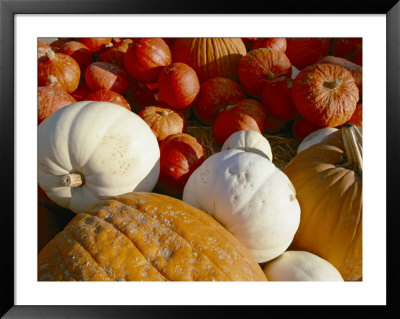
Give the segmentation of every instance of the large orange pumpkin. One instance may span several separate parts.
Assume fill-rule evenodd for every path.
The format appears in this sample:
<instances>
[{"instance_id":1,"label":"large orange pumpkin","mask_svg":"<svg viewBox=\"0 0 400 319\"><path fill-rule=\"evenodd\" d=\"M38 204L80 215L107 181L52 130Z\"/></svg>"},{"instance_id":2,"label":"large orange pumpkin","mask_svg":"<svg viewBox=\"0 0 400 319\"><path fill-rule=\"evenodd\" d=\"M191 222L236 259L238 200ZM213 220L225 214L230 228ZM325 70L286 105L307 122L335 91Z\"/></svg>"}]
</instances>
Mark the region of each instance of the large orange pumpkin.
<instances>
[{"instance_id":1,"label":"large orange pumpkin","mask_svg":"<svg viewBox=\"0 0 400 319\"><path fill-rule=\"evenodd\" d=\"M267 281L261 268L242 244L229 232L209 215L179 200L161 194L132 192L98 202L85 212L79 214L51 241L40 252L38 262L38 279L54 281L216 281Z\"/></svg>"},{"instance_id":2,"label":"large orange pumpkin","mask_svg":"<svg viewBox=\"0 0 400 319\"><path fill-rule=\"evenodd\" d=\"M181 62L189 65L195 70L201 82L214 77L227 77L236 80L237 78L237 69L240 58L247 53L246 48L241 38L177 38L173 43L171 51L173 62Z\"/></svg>"},{"instance_id":3,"label":"large orange pumpkin","mask_svg":"<svg viewBox=\"0 0 400 319\"><path fill-rule=\"evenodd\" d=\"M362 276L362 141L362 136L360 131L356 126L346 124L342 129L329 135L321 142L306 149L295 156L284 169L284 173L288 176L296 190L296 195L301 208L301 216L300 225L292 242L291 249L305 250L315 254L327 260L337 268L345 280L359 280Z\"/></svg>"}]
</instances>

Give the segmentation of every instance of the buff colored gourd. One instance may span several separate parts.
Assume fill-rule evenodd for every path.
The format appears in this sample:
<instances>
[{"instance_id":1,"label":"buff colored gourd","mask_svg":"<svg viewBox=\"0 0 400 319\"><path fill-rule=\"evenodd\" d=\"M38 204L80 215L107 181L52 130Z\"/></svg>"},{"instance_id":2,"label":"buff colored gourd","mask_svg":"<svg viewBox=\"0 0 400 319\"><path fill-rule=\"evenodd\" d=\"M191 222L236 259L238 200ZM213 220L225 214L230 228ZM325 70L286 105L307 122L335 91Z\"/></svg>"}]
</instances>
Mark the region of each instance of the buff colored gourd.
<instances>
[{"instance_id":1,"label":"buff colored gourd","mask_svg":"<svg viewBox=\"0 0 400 319\"><path fill-rule=\"evenodd\" d=\"M290 248L296 250L304 250L317 255L326 260L336 267L346 281L359 280L362 276L362 160L362 132L357 126L347 124L339 130L329 135L320 143L314 145L296 155L288 164L284 170L296 189L298 199L302 213L299 229L296 233Z\"/></svg>"},{"instance_id":2,"label":"buff colored gourd","mask_svg":"<svg viewBox=\"0 0 400 319\"><path fill-rule=\"evenodd\" d=\"M78 213L83 211L104 197L114 196L133 191L152 191L158 179L160 167L160 153L157 140L150 128L139 116L119 105L107 102L82 101L64 107L43 121L38 128L38 182L49 198L59 205Z\"/></svg>"},{"instance_id":3,"label":"buff colored gourd","mask_svg":"<svg viewBox=\"0 0 400 319\"><path fill-rule=\"evenodd\" d=\"M141 192L132 192L123 195L106 199L97 203L83 213L77 214L61 232L41 250L38 260L38 280L43 281L266 281L267 279L261 268L242 244L231 234L207 214L179 200L161 194Z\"/></svg>"},{"instance_id":4,"label":"buff colored gourd","mask_svg":"<svg viewBox=\"0 0 400 319\"><path fill-rule=\"evenodd\" d=\"M288 250L275 259L267 263L264 267L264 272L270 281L344 281L338 270L331 264L327 261L314 254L304 251L292 251Z\"/></svg>"},{"instance_id":5,"label":"buff colored gourd","mask_svg":"<svg viewBox=\"0 0 400 319\"><path fill-rule=\"evenodd\" d=\"M300 207L296 197L296 191L287 176L265 157L257 154L236 149L230 149L213 154L198 168L193 172L185 186L182 199L186 202L208 213L218 221L244 244L259 263L267 262L283 253L291 243L300 221Z\"/></svg>"}]
</instances>

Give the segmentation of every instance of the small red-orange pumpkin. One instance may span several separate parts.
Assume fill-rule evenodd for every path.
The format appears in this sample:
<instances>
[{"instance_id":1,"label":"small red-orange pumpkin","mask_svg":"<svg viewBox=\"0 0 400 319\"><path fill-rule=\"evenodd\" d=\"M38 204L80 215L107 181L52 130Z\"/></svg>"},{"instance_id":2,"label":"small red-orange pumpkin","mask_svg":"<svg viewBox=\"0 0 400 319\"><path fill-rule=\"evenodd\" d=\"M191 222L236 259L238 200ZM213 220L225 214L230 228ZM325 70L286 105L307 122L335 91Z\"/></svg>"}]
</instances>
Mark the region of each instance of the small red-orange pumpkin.
<instances>
[{"instance_id":1,"label":"small red-orange pumpkin","mask_svg":"<svg viewBox=\"0 0 400 319\"><path fill-rule=\"evenodd\" d=\"M121 106L129 110L131 110L131 108L129 104L125 98L121 95L116 92L108 90L98 90L88 94L83 100L86 101L103 101L113 103Z\"/></svg>"},{"instance_id":2,"label":"small red-orange pumpkin","mask_svg":"<svg viewBox=\"0 0 400 319\"><path fill-rule=\"evenodd\" d=\"M174 110L165 106L158 105L154 106L147 106L142 109L138 114L149 126L152 130L156 137L159 142L163 140L170 135L178 133L184 133L186 129L186 120L184 115L178 110Z\"/></svg>"},{"instance_id":3,"label":"small red-orange pumpkin","mask_svg":"<svg viewBox=\"0 0 400 319\"><path fill-rule=\"evenodd\" d=\"M82 74L84 73L87 66L91 63L92 63L93 57L92 59L92 54L89 50L84 44L77 41L69 41L60 46L59 53L63 53L66 54L70 56L77 62L80 67L81 73Z\"/></svg>"},{"instance_id":4,"label":"small red-orange pumpkin","mask_svg":"<svg viewBox=\"0 0 400 319\"><path fill-rule=\"evenodd\" d=\"M309 122L317 126L324 127L335 127L343 124L349 120L354 112L359 98L359 91L357 87L353 76L347 69L339 65L324 63L318 63L310 66L302 70L295 79L291 90L293 101L299 113Z\"/></svg>"},{"instance_id":5,"label":"small red-orange pumpkin","mask_svg":"<svg viewBox=\"0 0 400 319\"><path fill-rule=\"evenodd\" d=\"M160 142L160 173L158 181L157 180L156 190L164 194L179 198L182 197L184 187L188 179L195 169L203 163L206 157L206 151L203 145L194 137L185 133L178 133L170 135Z\"/></svg>"},{"instance_id":6,"label":"small red-orange pumpkin","mask_svg":"<svg viewBox=\"0 0 400 319\"><path fill-rule=\"evenodd\" d=\"M308 66L313 64L319 61L324 56L328 55L330 48L331 38L286 38L287 42L287 47L285 52L291 62L297 69L301 70Z\"/></svg>"},{"instance_id":7,"label":"small red-orange pumpkin","mask_svg":"<svg viewBox=\"0 0 400 319\"><path fill-rule=\"evenodd\" d=\"M61 87L63 89L68 93L75 91L79 84L81 73L80 68L77 62L71 57L65 54L61 53L55 53L52 49L48 49L45 56L41 57L38 61L38 86L46 86L51 84L51 77L55 78Z\"/></svg>"},{"instance_id":8,"label":"small red-orange pumpkin","mask_svg":"<svg viewBox=\"0 0 400 319\"><path fill-rule=\"evenodd\" d=\"M259 102L253 99L245 99L234 104L227 106L218 116L213 126L212 131L213 136L216 142L222 146L228 137L237 131L246 130L253 130L261 133L265 129L267 118L265 107Z\"/></svg>"},{"instance_id":9,"label":"small red-orange pumpkin","mask_svg":"<svg viewBox=\"0 0 400 319\"><path fill-rule=\"evenodd\" d=\"M177 109L184 109L191 106L200 91L200 83L196 73L191 67L183 63L174 63L163 68L160 73L158 79L158 87L157 100L166 103L170 106Z\"/></svg>"},{"instance_id":10,"label":"small red-orange pumpkin","mask_svg":"<svg viewBox=\"0 0 400 319\"><path fill-rule=\"evenodd\" d=\"M128 90L129 86L129 77L125 70L113 64L104 62L93 62L86 68L85 75L85 81L87 85L91 91L104 90L110 90L116 92L120 94L124 94Z\"/></svg>"}]
</instances>

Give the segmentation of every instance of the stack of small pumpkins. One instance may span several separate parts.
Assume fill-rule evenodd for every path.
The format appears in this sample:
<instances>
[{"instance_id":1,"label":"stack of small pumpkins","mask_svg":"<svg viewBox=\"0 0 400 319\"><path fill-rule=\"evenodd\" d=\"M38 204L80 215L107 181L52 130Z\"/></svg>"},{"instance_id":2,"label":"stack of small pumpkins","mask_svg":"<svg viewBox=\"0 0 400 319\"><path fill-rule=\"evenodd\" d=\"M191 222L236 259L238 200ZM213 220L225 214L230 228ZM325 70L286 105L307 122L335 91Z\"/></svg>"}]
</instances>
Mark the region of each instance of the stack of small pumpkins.
<instances>
[{"instance_id":1,"label":"stack of small pumpkins","mask_svg":"<svg viewBox=\"0 0 400 319\"><path fill-rule=\"evenodd\" d=\"M52 222L51 214L39 214L40 233L51 234L39 242L39 280L354 280L361 279L361 182L362 176L361 85L361 39L269 38L62 38L48 44L38 43L38 147L39 212L46 208L62 214L65 219L60 223ZM307 142L283 171L275 167L269 141L262 135L288 128L300 141L313 132L325 131ZM212 126L212 135L221 150L213 154L193 136L186 133L187 120L195 120L205 126Z\"/></svg>"}]
</instances>

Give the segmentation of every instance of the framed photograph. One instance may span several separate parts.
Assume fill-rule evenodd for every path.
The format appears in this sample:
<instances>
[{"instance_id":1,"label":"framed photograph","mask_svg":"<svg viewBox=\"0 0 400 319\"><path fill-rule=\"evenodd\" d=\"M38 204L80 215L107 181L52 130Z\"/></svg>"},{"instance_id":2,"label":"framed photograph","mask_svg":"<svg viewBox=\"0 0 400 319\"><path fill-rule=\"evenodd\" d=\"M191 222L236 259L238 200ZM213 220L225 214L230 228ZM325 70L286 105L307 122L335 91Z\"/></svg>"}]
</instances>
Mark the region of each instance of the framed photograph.
<instances>
[{"instance_id":1,"label":"framed photograph","mask_svg":"<svg viewBox=\"0 0 400 319\"><path fill-rule=\"evenodd\" d=\"M237 3L134 1L34 1L25 2L1 0L1 62L0 109L2 188L2 300L1 315L5 318L124 318L173 316L244 315L268 307L268 312L306 315L311 311L334 314L338 316L373 312L381 318L400 314L394 287L399 224L394 201L396 171L394 164L398 162L399 110L400 4L395 1L340 1L330 7L313 1L294 1L273 4L250 2L247 9ZM315 161L322 149L302 150L319 143L308 134L329 128L330 137L343 130L344 166L356 171L352 179L360 183L345 210L360 212L345 218L341 215L316 223L317 218L300 198L306 198L328 211L345 208L323 202L325 193L343 198L345 191L332 191L332 187L303 188L307 167L292 160L303 150L302 161ZM233 167L248 167L247 173L236 177L236 186L270 185L265 189L260 186L239 203L231 179L215 180L195 171L223 151L252 156ZM173 164L166 170L159 158L177 145L168 138L176 133L185 135L198 158L184 183L177 183ZM291 225L286 218L272 230L258 228L266 219L257 216L256 197L263 206L266 199L278 197L287 191L291 207L271 204L276 212L296 215ZM320 252L319 247L329 246L337 255L345 248L336 246L332 238L351 224L354 248L347 248L357 264ZM309 260L299 271L299 264L282 262L283 252L316 250L330 268L329 275ZM147 231L160 237L137 235L138 228L132 229L122 213L130 209L141 210L161 223L152 225ZM130 174L130 162L122 162L130 147L137 147L141 165L136 168L134 185L119 177L104 184L104 179ZM177 117L173 133L153 127L154 118L147 120L145 116L166 115L168 111ZM39 92L38 86L63 94L63 106L41 106L46 92ZM156 197L126 197L116 204L108 197L128 193L132 188L145 192L155 191ZM248 147L251 136L231 137L239 131L252 131L266 138L264 146ZM329 107L315 113L325 91L339 87L341 95L328 95ZM183 209L180 205L190 205L205 212L203 217L191 220L194 213L178 216ZM268 169L281 175L282 184L260 182ZM310 83L329 72L335 75L316 90ZM133 274L134 249L140 252L140 278ZM49 213L61 214L56 222L41 224L40 215ZM202 171L218 171L231 155L227 155ZM113 229L109 231L92 221L101 215ZM64 187L81 187L89 185L87 192L59 191ZM187 260L179 246L197 247ZM207 50L198 61L186 52ZM95 177L101 165L107 166L107 176ZM86 245L92 249L85 260L79 247ZM157 49L151 71L148 52ZM323 140L336 151L341 148L328 138ZM94 149L92 143L104 143L106 134L109 144ZM149 105L159 105L158 113L150 114ZM126 142L113 140L113 134L127 137ZM229 111L242 108L239 120ZM311 217L315 219L306 227L300 222ZM61 136L68 136L68 143L57 144ZM218 98L226 104L208 107ZM67 223L72 237L61 232ZM124 107L111 110L109 101ZM123 238L109 234L116 230L124 234ZM261 246L269 241L275 242L273 248ZM140 215L134 223L140 226L144 217ZM86 217L82 213L90 207L95 207ZM219 85L226 88L222 93L214 88ZM85 165L76 164L80 158L85 159ZM70 245L68 253L62 251L64 245ZM163 269L159 264L172 259ZM236 176L232 167L225 172ZM162 249L160 242L171 243Z\"/></svg>"}]
</instances>

